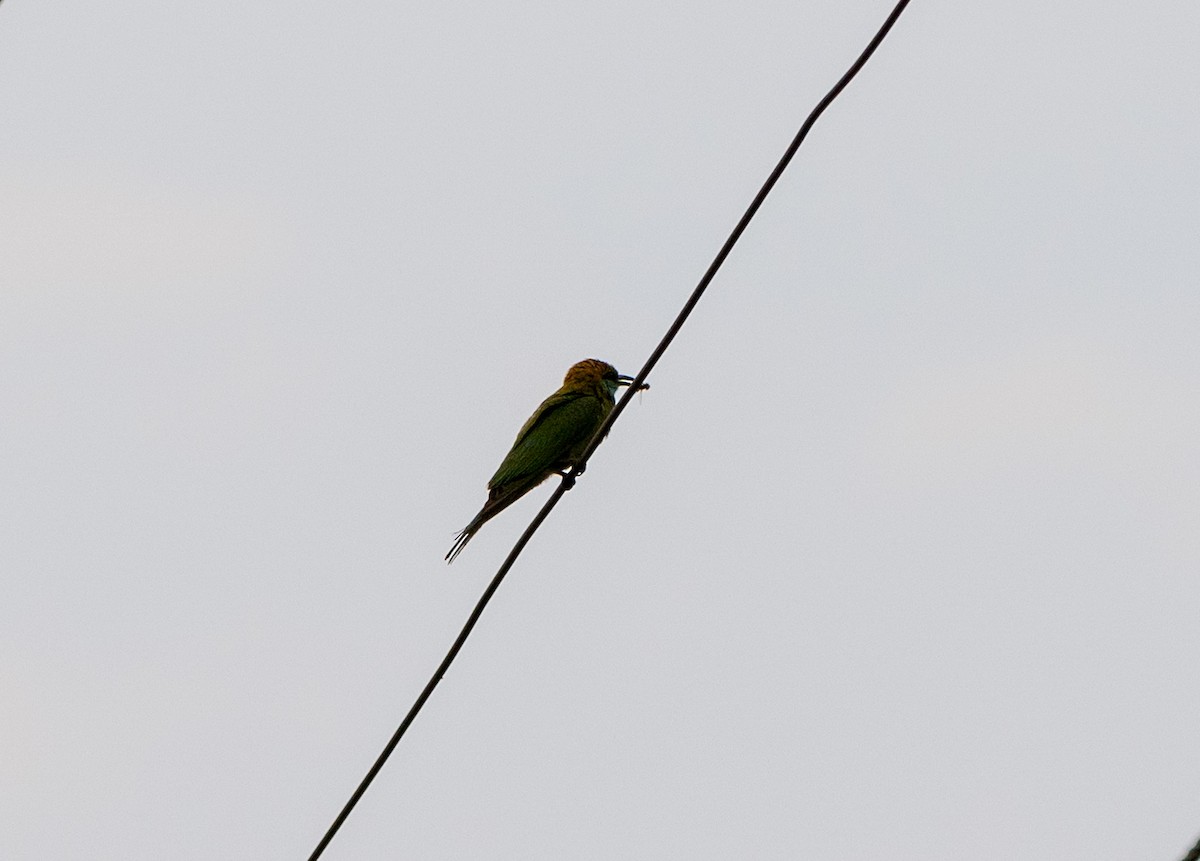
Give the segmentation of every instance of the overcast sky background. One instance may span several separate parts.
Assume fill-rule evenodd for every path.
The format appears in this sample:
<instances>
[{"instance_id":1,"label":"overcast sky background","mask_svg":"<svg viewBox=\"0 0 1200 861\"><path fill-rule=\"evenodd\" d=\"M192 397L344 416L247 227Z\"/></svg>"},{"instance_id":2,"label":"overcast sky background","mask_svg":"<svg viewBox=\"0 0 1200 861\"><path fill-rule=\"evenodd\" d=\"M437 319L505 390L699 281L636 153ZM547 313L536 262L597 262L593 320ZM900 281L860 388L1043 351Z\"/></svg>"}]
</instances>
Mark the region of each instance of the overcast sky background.
<instances>
[{"instance_id":1,"label":"overcast sky background","mask_svg":"<svg viewBox=\"0 0 1200 861\"><path fill-rule=\"evenodd\" d=\"M454 667L326 855L326 859L896 859L900 861L1174 861L1200 833L1200 167L1200 6L1192 0L970 3L916 0L863 74L827 113L638 399L521 558ZM802 120L887 16L889 2L529 3L7 2L0 9L0 654L0 857L7 859L305 859L403 716L549 485L490 523L449 570L441 560L523 421L574 361L594 355L636 373Z\"/></svg>"}]
</instances>

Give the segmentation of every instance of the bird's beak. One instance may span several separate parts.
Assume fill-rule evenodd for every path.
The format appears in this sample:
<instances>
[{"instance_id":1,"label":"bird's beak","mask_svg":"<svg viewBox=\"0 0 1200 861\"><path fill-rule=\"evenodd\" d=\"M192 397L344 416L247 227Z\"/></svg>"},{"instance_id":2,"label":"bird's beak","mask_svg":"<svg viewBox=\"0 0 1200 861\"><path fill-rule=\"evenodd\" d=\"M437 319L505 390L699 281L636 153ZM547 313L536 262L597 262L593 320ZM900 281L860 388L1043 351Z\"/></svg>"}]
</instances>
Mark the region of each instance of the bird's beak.
<instances>
[{"instance_id":1,"label":"bird's beak","mask_svg":"<svg viewBox=\"0 0 1200 861\"><path fill-rule=\"evenodd\" d=\"M617 381L619 386L629 386L634 382L634 378L627 375L618 375ZM648 384L644 383L639 386L639 390L644 390L649 388Z\"/></svg>"}]
</instances>

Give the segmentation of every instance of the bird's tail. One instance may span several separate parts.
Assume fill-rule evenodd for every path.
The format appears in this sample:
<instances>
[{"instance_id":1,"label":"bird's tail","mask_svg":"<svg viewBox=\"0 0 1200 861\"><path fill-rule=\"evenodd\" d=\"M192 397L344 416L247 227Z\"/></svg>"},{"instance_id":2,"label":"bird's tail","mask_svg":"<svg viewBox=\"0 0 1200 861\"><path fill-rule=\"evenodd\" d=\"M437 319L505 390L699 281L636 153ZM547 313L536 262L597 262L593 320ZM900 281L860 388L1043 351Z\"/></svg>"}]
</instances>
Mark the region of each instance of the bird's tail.
<instances>
[{"instance_id":1,"label":"bird's tail","mask_svg":"<svg viewBox=\"0 0 1200 861\"><path fill-rule=\"evenodd\" d=\"M521 481L517 484L494 488L488 500L483 507L467 526L455 536L455 541L444 559L451 564L478 530L487 522L553 473L548 473Z\"/></svg>"},{"instance_id":2,"label":"bird's tail","mask_svg":"<svg viewBox=\"0 0 1200 861\"><path fill-rule=\"evenodd\" d=\"M477 516L470 524L456 535L455 540L450 550L445 557L446 563L452 563L457 556L471 539L482 523Z\"/></svg>"}]
</instances>

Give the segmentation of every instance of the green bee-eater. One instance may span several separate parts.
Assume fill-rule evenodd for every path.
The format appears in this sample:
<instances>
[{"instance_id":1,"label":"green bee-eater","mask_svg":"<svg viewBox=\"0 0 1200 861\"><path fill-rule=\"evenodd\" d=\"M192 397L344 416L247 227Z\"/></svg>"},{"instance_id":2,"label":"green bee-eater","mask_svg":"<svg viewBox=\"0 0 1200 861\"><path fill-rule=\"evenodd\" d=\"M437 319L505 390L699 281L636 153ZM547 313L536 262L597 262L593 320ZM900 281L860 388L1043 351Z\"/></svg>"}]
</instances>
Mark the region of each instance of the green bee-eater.
<instances>
[{"instance_id":1,"label":"green bee-eater","mask_svg":"<svg viewBox=\"0 0 1200 861\"><path fill-rule=\"evenodd\" d=\"M592 437L613 409L618 388L633 383L633 378L619 374L611 364L595 359L586 359L575 364L568 370L561 388L543 402L520 430L512 448L488 484L489 494L487 502L470 523L458 535L445 560L452 562L483 524L552 475L572 468Z\"/></svg>"}]
</instances>

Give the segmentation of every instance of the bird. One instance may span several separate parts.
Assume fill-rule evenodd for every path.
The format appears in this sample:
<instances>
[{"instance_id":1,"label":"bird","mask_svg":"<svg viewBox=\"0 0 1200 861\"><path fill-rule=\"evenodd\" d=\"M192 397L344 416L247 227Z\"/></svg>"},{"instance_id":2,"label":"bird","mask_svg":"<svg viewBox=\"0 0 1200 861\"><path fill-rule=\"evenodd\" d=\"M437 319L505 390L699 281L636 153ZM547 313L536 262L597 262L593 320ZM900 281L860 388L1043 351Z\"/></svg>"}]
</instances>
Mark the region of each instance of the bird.
<instances>
[{"instance_id":1,"label":"bird","mask_svg":"<svg viewBox=\"0 0 1200 861\"><path fill-rule=\"evenodd\" d=\"M489 493L486 503L466 527L459 532L445 559L450 564L486 522L555 473L566 476L615 405L615 395L619 388L634 383L634 378L619 373L611 364L594 358L580 361L570 367L560 388L542 402L520 430L512 447L487 485Z\"/></svg>"}]
</instances>

